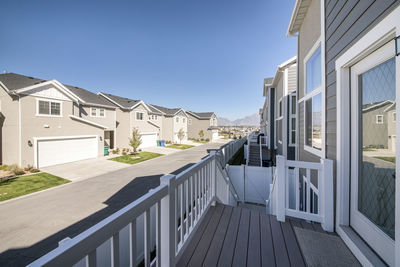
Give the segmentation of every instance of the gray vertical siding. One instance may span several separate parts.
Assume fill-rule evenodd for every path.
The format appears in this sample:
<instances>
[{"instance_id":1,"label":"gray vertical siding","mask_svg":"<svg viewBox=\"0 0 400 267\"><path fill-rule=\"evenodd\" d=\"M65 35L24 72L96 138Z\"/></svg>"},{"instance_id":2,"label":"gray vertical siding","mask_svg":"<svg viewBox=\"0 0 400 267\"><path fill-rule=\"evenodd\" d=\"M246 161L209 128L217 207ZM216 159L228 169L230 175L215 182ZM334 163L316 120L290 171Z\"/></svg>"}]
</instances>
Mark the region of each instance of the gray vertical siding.
<instances>
[{"instance_id":1,"label":"gray vertical siding","mask_svg":"<svg viewBox=\"0 0 400 267\"><path fill-rule=\"evenodd\" d=\"M326 45L325 49L326 55L326 157L332 159L336 159L336 80L335 61L340 56L356 42L367 32L378 23L389 13L400 4L400 0L342 0L325 1L325 38Z\"/></svg>"}]
</instances>

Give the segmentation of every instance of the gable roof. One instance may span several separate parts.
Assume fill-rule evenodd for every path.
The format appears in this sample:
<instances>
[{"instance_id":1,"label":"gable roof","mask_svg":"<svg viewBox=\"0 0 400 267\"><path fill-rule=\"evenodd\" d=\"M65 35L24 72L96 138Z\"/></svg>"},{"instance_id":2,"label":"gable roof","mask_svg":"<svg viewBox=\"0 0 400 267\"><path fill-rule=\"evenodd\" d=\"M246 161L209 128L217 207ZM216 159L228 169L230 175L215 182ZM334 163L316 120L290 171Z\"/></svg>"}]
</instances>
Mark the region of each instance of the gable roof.
<instances>
[{"instance_id":1,"label":"gable roof","mask_svg":"<svg viewBox=\"0 0 400 267\"><path fill-rule=\"evenodd\" d=\"M122 108L129 109L130 109L142 101L140 100L134 100L127 98L101 92L100 95L105 97L110 102Z\"/></svg>"},{"instance_id":2,"label":"gable roof","mask_svg":"<svg viewBox=\"0 0 400 267\"><path fill-rule=\"evenodd\" d=\"M181 110L183 111L183 109L179 108L169 108L163 107L156 105L151 104L148 106L152 106L162 112L166 115L170 116L174 116L176 114Z\"/></svg>"},{"instance_id":3,"label":"gable roof","mask_svg":"<svg viewBox=\"0 0 400 267\"><path fill-rule=\"evenodd\" d=\"M148 108L149 108L151 113L163 115L161 114L164 114L162 111L156 108L152 105L151 104L147 104Z\"/></svg>"},{"instance_id":4,"label":"gable roof","mask_svg":"<svg viewBox=\"0 0 400 267\"><path fill-rule=\"evenodd\" d=\"M85 104L89 104L115 108L115 106L106 101L102 98L91 92L85 89L63 84L55 80L46 80L13 73L7 73L5 74L0 74L0 82L11 92L19 93L26 90L19 90L25 88L27 90L31 87L40 86L40 84L52 84L61 89L66 93L71 95L78 99L75 100L81 101Z\"/></svg>"},{"instance_id":5,"label":"gable roof","mask_svg":"<svg viewBox=\"0 0 400 267\"><path fill-rule=\"evenodd\" d=\"M296 0L295 6L294 7L289 25L287 32L287 36L295 36L295 35L300 29L306 15L309 5L310 7L311 0Z\"/></svg>"},{"instance_id":6,"label":"gable roof","mask_svg":"<svg viewBox=\"0 0 400 267\"><path fill-rule=\"evenodd\" d=\"M85 104L92 105L96 105L113 108L114 108L115 110L116 106L108 101L104 98L96 94L85 89L69 85L63 85L65 86L76 95L84 101L85 101Z\"/></svg>"},{"instance_id":7,"label":"gable roof","mask_svg":"<svg viewBox=\"0 0 400 267\"><path fill-rule=\"evenodd\" d=\"M188 113L199 119L209 119L214 115L216 114L213 112L197 112L187 111L187 113Z\"/></svg>"}]
</instances>

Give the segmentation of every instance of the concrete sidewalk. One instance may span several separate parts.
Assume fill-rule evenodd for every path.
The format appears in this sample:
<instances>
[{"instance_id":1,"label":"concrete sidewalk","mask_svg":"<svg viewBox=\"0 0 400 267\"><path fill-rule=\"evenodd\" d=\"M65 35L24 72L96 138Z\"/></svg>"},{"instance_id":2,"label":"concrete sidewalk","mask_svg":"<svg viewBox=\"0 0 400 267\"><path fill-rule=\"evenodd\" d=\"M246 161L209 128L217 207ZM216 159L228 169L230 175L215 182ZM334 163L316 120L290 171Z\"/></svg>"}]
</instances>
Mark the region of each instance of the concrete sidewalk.
<instances>
[{"instance_id":1,"label":"concrete sidewalk","mask_svg":"<svg viewBox=\"0 0 400 267\"><path fill-rule=\"evenodd\" d=\"M164 174L172 173L177 174L201 160L207 153L207 149L218 148L224 143L210 143L204 145L147 161L88 179L82 180L6 203L0 204L0 235L1 239L0 246L0 266L24 266L55 248L59 241L67 237L73 237L87 229L125 206L159 185L159 179ZM89 173L95 173L97 166L84 170Z\"/></svg>"}]
</instances>

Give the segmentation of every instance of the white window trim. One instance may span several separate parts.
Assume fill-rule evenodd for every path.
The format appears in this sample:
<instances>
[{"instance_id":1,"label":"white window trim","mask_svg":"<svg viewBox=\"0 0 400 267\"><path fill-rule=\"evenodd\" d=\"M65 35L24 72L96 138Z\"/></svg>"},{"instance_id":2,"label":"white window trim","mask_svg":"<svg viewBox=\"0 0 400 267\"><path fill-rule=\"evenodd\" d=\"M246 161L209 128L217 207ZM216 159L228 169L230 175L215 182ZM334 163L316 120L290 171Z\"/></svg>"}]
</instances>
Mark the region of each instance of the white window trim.
<instances>
[{"instance_id":1,"label":"white window trim","mask_svg":"<svg viewBox=\"0 0 400 267\"><path fill-rule=\"evenodd\" d=\"M144 121L145 119L145 112L143 111L135 111L135 120L138 121ZM136 115L141 113L142 115L142 119L138 119L137 117L138 116Z\"/></svg>"},{"instance_id":2,"label":"white window trim","mask_svg":"<svg viewBox=\"0 0 400 267\"><path fill-rule=\"evenodd\" d=\"M337 81L337 153L336 151L337 172L336 223L336 231L345 243L363 266L372 266L377 258L372 258L359 243L352 238L344 227L349 229L350 219L350 133L349 124L350 101L348 93L350 89L349 78L350 80L350 67L381 46L400 34L400 7L398 7L388 15L337 59L335 65ZM396 231L395 261L395 265L400 265L400 231ZM396 179L396 203L400 202L400 179ZM395 228L398 229L400 221L400 205L396 205L396 223ZM396 77L400 77L400 57L396 57ZM400 156L400 142L396 142L396 157ZM400 91L400 79L396 79L396 92ZM400 177L400 169L396 165L396 176ZM396 132L400 132L400 124L396 123ZM396 94L396 102L400 102L400 94ZM396 104L396 113L399 108Z\"/></svg>"},{"instance_id":3,"label":"white window trim","mask_svg":"<svg viewBox=\"0 0 400 267\"><path fill-rule=\"evenodd\" d=\"M303 87L304 91L304 96L298 102L303 102L304 108L304 113L303 111L304 119L304 131L303 135L304 139L303 149L308 152L313 154L321 158L325 158L325 125L326 121L325 100L325 58L324 47L325 45L322 38L325 38L321 35L307 54L304 59L303 64L304 73L303 77L304 81ZM306 145L306 119L306 110L305 104L308 99L312 98L321 93L321 150L314 148L311 146ZM306 95L307 69L306 65L308 61L317 50L320 46L321 52L321 85L315 88L310 92ZM321 1L321 3L325 1Z\"/></svg>"},{"instance_id":4,"label":"white window trim","mask_svg":"<svg viewBox=\"0 0 400 267\"><path fill-rule=\"evenodd\" d=\"M40 117L63 117L63 103L62 101L46 99L42 98L36 98L36 112L35 116ZM51 103L59 103L60 105L60 115L44 114L39 114L39 101L42 101L49 102L49 111L51 114Z\"/></svg>"},{"instance_id":5,"label":"white window trim","mask_svg":"<svg viewBox=\"0 0 400 267\"><path fill-rule=\"evenodd\" d=\"M289 146L292 147L296 147L297 145L296 139L297 135L297 126L298 122L297 117L297 96L296 91L289 95L289 117ZM292 114L292 97L295 96L296 98L295 114ZM292 123L292 119L295 118L296 120L296 129L294 129L293 128ZM295 140L292 140L292 131L294 130L295 132Z\"/></svg>"},{"instance_id":6,"label":"white window trim","mask_svg":"<svg viewBox=\"0 0 400 267\"><path fill-rule=\"evenodd\" d=\"M376 115L376 124L384 124L384 116L382 115ZM380 123L379 118L383 119L382 120Z\"/></svg>"},{"instance_id":7,"label":"white window trim","mask_svg":"<svg viewBox=\"0 0 400 267\"><path fill-rule=\"evenodd\" d=\"M106 117L106 110L103 108L94 107L90 107L90 117L98 117L102 118ZM104 112L104 116L101 116L100 114L100 110L103 110ZM93 115L92 111L93 111L94 108L96 111L96 115Z\"/></svg>"}]
</instances>

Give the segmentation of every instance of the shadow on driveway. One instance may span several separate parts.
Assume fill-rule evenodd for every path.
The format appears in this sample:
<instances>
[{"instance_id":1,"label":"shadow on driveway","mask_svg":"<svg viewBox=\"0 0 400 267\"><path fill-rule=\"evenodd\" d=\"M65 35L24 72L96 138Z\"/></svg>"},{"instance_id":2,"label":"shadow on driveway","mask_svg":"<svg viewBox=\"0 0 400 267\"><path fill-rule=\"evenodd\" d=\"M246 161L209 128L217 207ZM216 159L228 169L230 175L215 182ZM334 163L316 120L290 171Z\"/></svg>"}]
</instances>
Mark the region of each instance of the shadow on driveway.
<instances>
[{"instance_id":1,"label":"shadow on driveway","mask_svg":"<svg viewBox=\"0 0 400 267\"><path fill-rule=\"evenodd\" d=\"M160 178L163 174L147 176L133 178L128 184L117 192L104 202L107 206L107 207L60 231L29 247L16 248L10 249L0 254L0 266L25 266L45 254L54 249L58 246L58 242L67 237L71 237L72 238L106 218L145 194L151 189L156 188L160 183ZM195 164L194 163L190 163L172 172L175 175Z\"/></svg>"}]
</instances>

